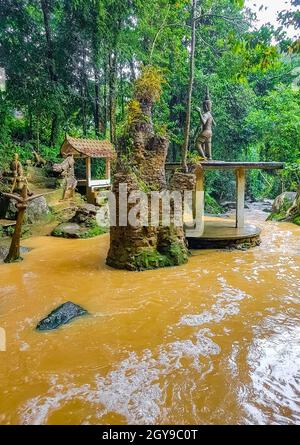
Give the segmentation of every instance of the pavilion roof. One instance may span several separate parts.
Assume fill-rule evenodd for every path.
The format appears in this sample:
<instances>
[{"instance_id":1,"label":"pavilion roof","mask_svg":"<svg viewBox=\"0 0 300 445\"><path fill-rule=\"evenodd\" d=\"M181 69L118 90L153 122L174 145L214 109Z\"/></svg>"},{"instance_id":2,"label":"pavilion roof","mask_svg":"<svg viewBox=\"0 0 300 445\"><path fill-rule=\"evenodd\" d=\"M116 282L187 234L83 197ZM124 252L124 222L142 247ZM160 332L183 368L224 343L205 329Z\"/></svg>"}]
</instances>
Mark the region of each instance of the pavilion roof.
<instances>
[{"instance_id":1,"label":"pavilion roof","mask_svg":"<svg viewBox=\"0 0 300 445\"><path fill-rule=\"evenodd\" d=\"M79 157L102 158L106 158L113 159L117 156L113 145L107 140L86 139L70 137L71 136L66 135L65 139L61 147L61 155L65 157L71 155Z\"/></svg>"}]
</instances>

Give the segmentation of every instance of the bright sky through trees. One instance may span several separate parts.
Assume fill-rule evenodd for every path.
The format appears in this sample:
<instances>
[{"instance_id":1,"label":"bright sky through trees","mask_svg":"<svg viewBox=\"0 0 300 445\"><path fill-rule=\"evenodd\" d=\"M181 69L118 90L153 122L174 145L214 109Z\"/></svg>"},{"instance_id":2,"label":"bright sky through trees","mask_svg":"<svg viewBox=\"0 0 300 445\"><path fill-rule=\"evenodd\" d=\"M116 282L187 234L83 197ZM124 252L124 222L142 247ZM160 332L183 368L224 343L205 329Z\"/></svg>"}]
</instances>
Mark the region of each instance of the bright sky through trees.
<instances>
[{"instance_id":1,"label":"bright sky through trees","mask_svg":"<svg viewBox=\"0 0 300 445\"><path fill-rule=\"evenodd\" d=\"M257 13L258 20L257 27L258 27L264 24L269 23L273 24L275 27L279 26L277 19L278 12L288 9L292 9L289 1L285 0L246 0L246 6L250 8ZM293 28L287 30L289 36L292 37L297 33ZM260 7L263 6L263 8Z\"/></svg>"}]
</instances>

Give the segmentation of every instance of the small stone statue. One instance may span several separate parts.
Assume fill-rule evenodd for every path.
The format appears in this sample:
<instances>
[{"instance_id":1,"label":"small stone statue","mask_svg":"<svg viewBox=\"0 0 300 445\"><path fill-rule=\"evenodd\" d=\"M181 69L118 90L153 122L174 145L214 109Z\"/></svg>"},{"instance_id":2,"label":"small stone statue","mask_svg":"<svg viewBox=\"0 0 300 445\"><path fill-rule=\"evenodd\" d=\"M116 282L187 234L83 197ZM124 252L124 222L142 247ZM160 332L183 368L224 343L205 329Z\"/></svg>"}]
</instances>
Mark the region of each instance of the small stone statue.
<instances>
[{"instance_id":1,"label":"small stone statue","mask_svg":"<svg viewBox=\"0 0 300 445\"><path fill-rule=\"evenodd\" d=\"M16 152L12 161L11 160L10 168L10 172L13 179L13 184L11 189L11 193L13 193L15 189L20 190L21 181L24 175L24 173L22 165L20 161L19 160L19 156Z\"/></svg>"},{"instance_id":2,"label":"small stone statue","mask_svg":"<svg viewBox=\"0 0 300 445\"><path fill-rule=\"evenodd\" d=\"M23 167L19 159L19 156L16 152L13 159L11 162L10 166L10 170L7 174L9 177L12 184L11 191L12 194L15 191L19 191L19 193L22 189L22 187L25 183L27 187L28 186L27 179L24 173Z\"/></svg>"},{"instance_id":3,"label":"small stone statue","mask_svg":"<svg viewBox=\"0 0 300 445\"><path fill-rule=\"evenodd\" d=\"M36 167L42 167L46 166L47 162L39 153L34 150L33 149L33 154L34 158L33 165Z\"/></svg>"},{"instance_id":4,"label":"small stone statue","mask_svg":"<svg viewBox=\"0 0 300 445\"><path fill-rule=\"evenodd\" d=\"M213 125L216 125L211 112L212 108L212 103L210 99L209 93L209 89L207 87L206 95L205 99L203 103L203 107L204 115L200 108L196 108L200 115L200 127L201 129L198 134L196 138L196 142L195 144L197 149L201 156L205 159L212 160L212 138L213 134L212 129Z\"/></svg>"},{"instance_id":5,"label":"small stone statue","mask_svg":"<svg viewBox=\"0 0 300 445\"><path fill-rule=\"evenodd\" d=\"M63 189L64 187L63 195L63 199L68 199L74 196L75 191L77 184L77 182L74 169L75 163L74 159L72 155L69 155L62 163L53 165L53 171L57 173L60 173L64 180Z\"/></svg>"}]
</instances>

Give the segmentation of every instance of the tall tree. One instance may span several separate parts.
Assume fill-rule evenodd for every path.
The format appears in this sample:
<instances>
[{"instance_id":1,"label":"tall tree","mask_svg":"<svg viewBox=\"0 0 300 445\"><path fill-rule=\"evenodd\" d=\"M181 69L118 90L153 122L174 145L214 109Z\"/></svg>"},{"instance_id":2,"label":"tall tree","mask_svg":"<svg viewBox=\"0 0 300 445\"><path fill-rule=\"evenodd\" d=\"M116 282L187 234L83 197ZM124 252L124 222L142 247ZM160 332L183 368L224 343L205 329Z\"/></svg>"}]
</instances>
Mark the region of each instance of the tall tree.
<instances>
[{"instance_id":1,"label":"tall tree","mask_svg":"<svg viewBox=\"0 0 300 445\"><path fill-rule=\"evenodd\" d=\"M191 118L192 98L194 80L195 64L195 58L196 36L196 20L197 0L192 0L191 13L190 19L191 31L190 56L190 65L189 80L187 97L186 114L185 124L184 131L184 141L182 147L182 168L184 172L187 172L187 153L189 145L189 139Z\"/></svg>"}]
</instances>

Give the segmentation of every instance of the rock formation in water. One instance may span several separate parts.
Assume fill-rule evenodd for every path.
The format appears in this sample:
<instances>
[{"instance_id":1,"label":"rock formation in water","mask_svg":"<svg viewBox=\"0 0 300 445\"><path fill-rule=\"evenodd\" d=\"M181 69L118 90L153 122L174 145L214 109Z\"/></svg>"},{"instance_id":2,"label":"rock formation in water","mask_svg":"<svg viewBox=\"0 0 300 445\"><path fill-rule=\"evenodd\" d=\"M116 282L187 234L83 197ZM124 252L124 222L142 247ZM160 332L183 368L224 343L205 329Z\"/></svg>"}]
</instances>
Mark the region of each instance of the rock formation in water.
<instances>
[{"instance_id":1,"label":"rock formation in water","mask_svg":"<svg viewBox=\"0 0 300 445\"><path fill-rule=\"evenodd\" d=\"M88 314L88 312L82 307L71 302L66 302L54 310L45 318L40 321L36 326L36 330L40 331L44 331L53 330L58 328L63 325L68 323L75 318Z\"/></svg>"},{"instance_id":2,"label":"rock formation in water","mask_svg":"<svg viewBox=\"0 0 300 445\"><path fill-rule=\"evenodd\" d=\"M119 204L119 184L127 184L127 198L132 191L142 191L146 193L148 198L148 207L150 214L150 191L166 191L165 165L169 142L166 136L155 133L152 120L152 107L159 98L161 90L161 74L155 69L148 66L143 72L140 78L136 80L134 98L130 103L128 109L128 124L127 135L124 140L126 156L119 156L117 171L114 176L113 191L116 197L116 226L110 228L110 247L107 258L107 264L115 268L131 270L141 270L178 265L188 262L188 251L186 245L183 227L172 224L164 227L160 224L159 226L142 224L138 226L134 225L120 226L119 216L122 210ZM136 204L125 203L125 212L127 217ZM194 181L194 175L187 175L187 188L191 180Z\"/></svg>"}]
</instances>

